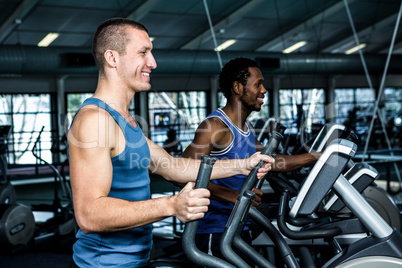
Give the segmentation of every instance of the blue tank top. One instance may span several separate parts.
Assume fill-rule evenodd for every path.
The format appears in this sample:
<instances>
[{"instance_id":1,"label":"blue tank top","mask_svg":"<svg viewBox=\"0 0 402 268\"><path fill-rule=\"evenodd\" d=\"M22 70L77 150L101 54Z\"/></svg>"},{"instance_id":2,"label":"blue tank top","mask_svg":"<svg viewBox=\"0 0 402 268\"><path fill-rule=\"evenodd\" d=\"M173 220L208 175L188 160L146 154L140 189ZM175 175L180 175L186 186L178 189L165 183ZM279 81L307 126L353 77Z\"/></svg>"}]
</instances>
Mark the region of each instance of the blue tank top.
<instances>
[{"instance_id":1,"label":"blue tank top","mask_svg":"<svg viewBox=\"0 0 402 268\"><path fill-rule=\"evenodd\" d=\"M77 240L73 247L73 258L78 267L102 267L106 266L115 267L141 267L146 265L149 259L152 242L152 225L148 224L140 227L122 231L106 233L96 233L84 234L80 229L76 236ZM123 131L126 141L126 145L122 153L112 158L113 174L112 183L109 196L123 199L131 201L136 201L150 199L150 180L148 171L148 167L150 162L150 152L144 134L139 126L135 127L131 125L116 111L101 100L93 98L89 98L81 105L80 109L86 105L96 105L110 113Z\"/></svg>"},{"instance_id":2,"label":"blue tank top","mask_svg":"<svg viewBox=\"0 0 402 268\"><path fill-rule=\"evenodd\" d=\"M244 159L249 157L256 152L255 139L255 134L249 123L245 122L248 128L246 132L238 128L221 109L217 109L206 118L216 117L222 120L227 126L231 132L233 139L230 145L226 148L220 151L213 151L209 154L217 159ZM210 200L210 204L208 208L208 211L203 218L199 220L199 223L197 233L203 234L208 233L223 233L226 224L228 220L234 205L233 203ZM243 175L236 175L234 176L210 181L213 183L220 185L239 191L246 180L247 176Z\"/></svg>"}]
</instances>

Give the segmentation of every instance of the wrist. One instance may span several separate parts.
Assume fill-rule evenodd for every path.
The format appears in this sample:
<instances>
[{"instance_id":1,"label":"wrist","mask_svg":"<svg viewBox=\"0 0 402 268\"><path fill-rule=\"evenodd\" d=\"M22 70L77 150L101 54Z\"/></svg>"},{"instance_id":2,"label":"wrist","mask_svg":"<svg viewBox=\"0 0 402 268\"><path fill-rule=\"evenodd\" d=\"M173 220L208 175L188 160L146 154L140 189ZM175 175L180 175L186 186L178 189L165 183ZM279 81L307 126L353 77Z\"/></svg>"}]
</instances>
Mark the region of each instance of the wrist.
<instances>
[{"instance_id":1,"label":"wrist","mask_svg":"<svg viewBox=\"0 0 402 268\"><path fill-rule=\"evenodd\" d=\"M167 199L167 209L166 207L165 212L168 214L164 215L167 217L176 216L175 201L176 203L176 195L171 196L166 197Z\"/></svg>"},{"instance_id":2,"label":"wrist","mask_svg":"<svg viewBox=\"0 0 402 268\"><path fill-rule=\"evenodd\" d=\"M322 153L318 152L312 152L311 155L311 163L314 163L318 160Z\"/></svg>"},{"instance_id":3,"label":"wrist","mask_svg":"<svg viewBox=\"0 0 402 268\"><path fill-rule=\"evenodd\" d=\"M241 174L247 176L249 174L250 170L248 170L248 164L249 158L244 158L246 159L235 159L235 164L234 162L235 167L234 171L235 169L236 174Z\"/></svg>"}]
</instances>

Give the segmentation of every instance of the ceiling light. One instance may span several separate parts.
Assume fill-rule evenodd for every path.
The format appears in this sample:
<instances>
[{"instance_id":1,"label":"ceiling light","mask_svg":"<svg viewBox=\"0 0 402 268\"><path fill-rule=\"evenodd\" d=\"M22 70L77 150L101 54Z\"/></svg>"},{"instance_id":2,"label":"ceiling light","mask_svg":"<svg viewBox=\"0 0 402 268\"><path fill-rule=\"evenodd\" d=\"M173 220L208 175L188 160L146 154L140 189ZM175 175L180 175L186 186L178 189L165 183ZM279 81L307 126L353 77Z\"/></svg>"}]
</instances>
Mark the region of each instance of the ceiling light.
<instances>
[{"instance_id":1,"label":"ceiling light","mask_svg":"<svg viewBox=\"0 0 402 268\"><path fill-rule=\"evenodd\" d=\"M307 44L307 42L305 41L301 41L291 46L284 50L283 49L283 53L287 54L292 52L303 46Z\"/></svg>"},{"instance_id":2,"label":"ceiling light","mask_svg":"<svg viewBox=\"0 0 402 268\"><path fill-rule=\"evenodd\" d=\"M48 33L38 44L39 47L46 47L50 45L59 35L58 33Z\"/></svg>"},{"instance_id":3,"label":"ceiling light","mask_svg":"<svg viewBox=\"0 0 402 268\"><path fill-rule=\"evenodd\" d=\"M347 54L348 55L353 53L367 46L366 45L364 42L363 44L361 44L350 49L345 52L345 54Z\"/></svg>"},{"instance_id":4,"label":"ceiling light","mask_svg":"<svg viewBox=\"0 0 402 268\"><path fill-rule=\"evenodd\" d=\"M234 39L230 39L226 41L225 42L218 46L213 50L217 51L221 51L227 48L237 42L238 41Z\"/></svg>"}]
</instances>

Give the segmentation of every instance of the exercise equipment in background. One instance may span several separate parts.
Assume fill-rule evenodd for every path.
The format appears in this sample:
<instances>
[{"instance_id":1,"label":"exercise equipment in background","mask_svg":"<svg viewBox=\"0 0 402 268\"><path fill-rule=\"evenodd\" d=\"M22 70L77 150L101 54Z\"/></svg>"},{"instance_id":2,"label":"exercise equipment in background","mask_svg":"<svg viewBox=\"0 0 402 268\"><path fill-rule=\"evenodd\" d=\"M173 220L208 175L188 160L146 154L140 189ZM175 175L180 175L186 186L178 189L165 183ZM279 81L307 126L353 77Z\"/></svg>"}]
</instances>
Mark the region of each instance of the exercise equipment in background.
<instances>
[{"instance_id":1,"label":"exercise equipment in background","mask_svg":"<svg viewBox=\"0 0 402 268\"><path fill-rule=\"evenodd\" d=\"M25 248L29 243L34 235L35 223L33 215L31 210L28 206L16 203L16 193L14 188L9 181L7 159L7 141L11 130L11 126L7 125L5 126L0 126L0 170L1 174L0 181L0 251L15 252Z\"/></svg>"}]
</instances>

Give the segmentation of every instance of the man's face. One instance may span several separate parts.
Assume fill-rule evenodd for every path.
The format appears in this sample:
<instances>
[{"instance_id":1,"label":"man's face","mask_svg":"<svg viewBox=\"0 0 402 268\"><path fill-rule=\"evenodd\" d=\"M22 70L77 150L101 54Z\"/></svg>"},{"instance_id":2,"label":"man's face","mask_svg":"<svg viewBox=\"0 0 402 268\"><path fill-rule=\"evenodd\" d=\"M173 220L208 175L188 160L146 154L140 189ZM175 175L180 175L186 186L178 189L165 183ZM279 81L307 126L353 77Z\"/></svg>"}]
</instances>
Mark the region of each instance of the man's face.
<instances>
[{"instance_id":1,"label":"man's face","mask_svg":"<svg viewBox=\"0 0 402 268\"><path fill-rule=\"evenodd\" d=\"M256 67L249 67L250 77L248 78L247 83L243 90L243 94L241 98L242 103L250 112L255 111L260 111L263 104L263 101L265 94L267 91L263 85L264 79L260 70Z\"/></svg>"},{"instance_id":2,"label":"man's face","mask_svg":"<svg viewBox=\"0 0 402 268\"><path fill-rule=\"evenodd\" d=\"M121 74L123 83L125 83L127 87L137 92L151 90L150 78L151 70L156 68L157 64L151 52L153 46L147 33L143 31L133 28L126 28L131 40L128 43L126 47L126 55L120 55L120 61L117 68L120 68L119 73Z\"/></svg>"}]
</instances>

